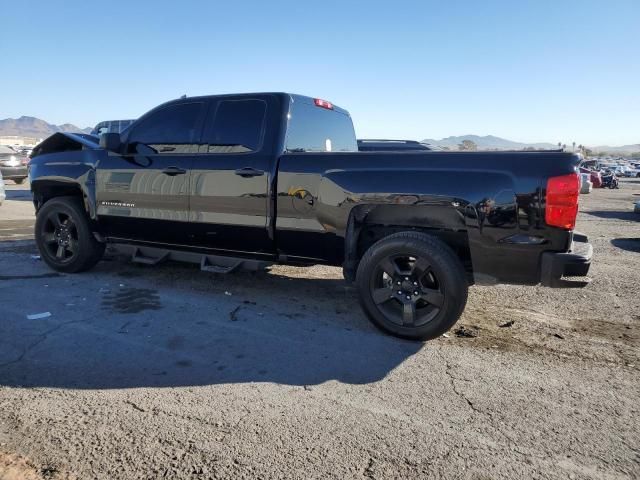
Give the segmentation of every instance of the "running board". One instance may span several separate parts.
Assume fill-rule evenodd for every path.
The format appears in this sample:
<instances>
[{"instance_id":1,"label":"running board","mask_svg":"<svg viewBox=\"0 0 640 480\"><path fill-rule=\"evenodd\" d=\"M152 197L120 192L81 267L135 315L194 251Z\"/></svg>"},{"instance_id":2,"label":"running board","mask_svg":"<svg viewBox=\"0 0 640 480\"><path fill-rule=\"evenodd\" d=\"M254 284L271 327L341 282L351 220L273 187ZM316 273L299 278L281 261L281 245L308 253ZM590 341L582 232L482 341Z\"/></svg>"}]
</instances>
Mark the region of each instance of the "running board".
<instances>
[{"instance_id":1,"label":"running board","mask_svg":"<svg viewBox=\"0 0 640 480\"><path fill-rule=\"evenodd\" d=\"M211 258L206 255L202 255L200 266L200 270L213 273L221 273L223 274L230 273L238 268L243 264L243 260L239 259L234 263L230 265L226 266L217 265L213 264ZM232 260L234 259L229 259L225 258L225 260Z\"/></svg>"},{"instance_id":2,"label":"running board","mask_svg":"<svg viewBox=\"0 0 640 480\"><path fill-rule=\"evenodd\" d=\"M157 265L166 261L175 261L199 264L202 271L213 273L222 274L230 273L239 270L257 271L262 270L274 263L274 262L215 255L178 250L172 250L154 247L141 246L129 244L110 243L107 250L111 253L127 256L132 262L148 265Z\"/></svg>"},{"instance_id":3,"label":"running board","mask_svg":"<svg viewBox=\"0 0 640 480\"><path fill-rule=\"evenodd\" d=\"M170 252L166 252L157 257L145 256L140 252L140 248L136 247L133 252L131 256L131 261L135 263L139 263L149 265L156 265L166 260L167 260Z\"/></svg>"}]
</instances>

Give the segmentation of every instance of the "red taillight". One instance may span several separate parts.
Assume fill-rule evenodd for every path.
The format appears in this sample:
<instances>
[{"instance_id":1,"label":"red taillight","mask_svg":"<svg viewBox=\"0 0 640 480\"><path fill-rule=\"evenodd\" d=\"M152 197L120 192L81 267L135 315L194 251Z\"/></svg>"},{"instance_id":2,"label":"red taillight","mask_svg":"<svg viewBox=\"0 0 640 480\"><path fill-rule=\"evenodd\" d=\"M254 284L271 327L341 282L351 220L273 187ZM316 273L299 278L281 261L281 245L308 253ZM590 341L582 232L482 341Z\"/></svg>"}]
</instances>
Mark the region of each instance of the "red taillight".
<instances>
[{"instance_id":1,"label":"red taillight","mask_svg":"<svg viewBox=\"0 0 640 480\"><path fill-rule=\"evenodd\" d=\"M30 157L23 157L21 160L21 164L24 165L25 165L29 164L30 160L31 160Z\"/></svg>"},{"instance_id":2,"label":"red taillight","mask_svg":"<svg viewBox=\"0 0 640 480\"><path fill-rule=\"evenodd\" d=\"M315 98L314 101L315 105L319 107L331 110L333 110L333 104L325 100Z\"/></svg>"},{"instance_id":3,"label":"red taillight","mask_svg":"<svg viewBox=\"0 0 640 480\"><path fill-rule=\"evenodd\" d=\"M580 181L577 173L550 178L547 183L546 198L545 221L549 225L571 230L575 227L575 222L578 210L578 199L580 187Z\"/></svg>"}]
</instances>

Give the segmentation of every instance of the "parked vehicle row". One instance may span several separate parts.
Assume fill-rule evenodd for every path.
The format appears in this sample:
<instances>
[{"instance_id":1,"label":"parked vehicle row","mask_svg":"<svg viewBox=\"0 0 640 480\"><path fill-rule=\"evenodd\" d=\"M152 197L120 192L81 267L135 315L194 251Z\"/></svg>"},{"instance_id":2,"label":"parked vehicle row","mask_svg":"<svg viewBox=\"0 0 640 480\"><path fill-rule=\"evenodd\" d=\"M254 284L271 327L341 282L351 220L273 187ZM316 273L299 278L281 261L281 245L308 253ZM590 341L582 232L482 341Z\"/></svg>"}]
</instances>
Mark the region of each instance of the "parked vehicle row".
<instances>
[{"instance_id":1,"label":"parked vehicle row","mask_svg":"<svg viewBox=\"0 0 640 480\"><path fill-rule=\"evenodd\" d=\"M604 167L600 170L596 170L597 166L589 162L583 162L579 168L580 173L587 176L590 182L592 183L594 188L611 188L609 189L619 188L619 184L617 172L621 171L619 170ZM585 186L585 193L588 193Z\"/></svg>"}]
</instances>

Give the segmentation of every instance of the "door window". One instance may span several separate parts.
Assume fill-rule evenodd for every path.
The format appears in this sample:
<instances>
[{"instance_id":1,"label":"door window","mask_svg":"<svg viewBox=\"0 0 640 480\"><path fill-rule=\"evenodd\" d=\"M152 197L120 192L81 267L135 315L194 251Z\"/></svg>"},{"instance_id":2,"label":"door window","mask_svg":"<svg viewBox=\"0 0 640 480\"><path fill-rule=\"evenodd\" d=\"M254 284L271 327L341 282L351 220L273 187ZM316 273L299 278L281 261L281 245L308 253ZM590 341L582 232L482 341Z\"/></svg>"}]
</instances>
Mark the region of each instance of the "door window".
<instances>
[{"instance_id":1,"label":"door window","mask_svg":"<svg viewBox=\"0 0 640 480\"><path fill-rule=\"evenodd\" d=\"M137 125L133 126L133 130L128 140L127 153L156 154L181 154L196 153L198 136L197 128L198 122L203 105L200 101L173 105L168 106L152 113Z\"/></svg>"},{"instance_id":2,"label":"door window","mask_svg":"<svg viewBox=\"0 0 640 480\"><path fill-rule=\"evenodd\" d=\"M207 147L208 153L245 153L258 151L261 147L265 122L266 102L256 99L246 100L223 100L218 103L217 108L212 108L210 116L207 120L207 126L202 141Z\"/></svg>"}]
</instances>

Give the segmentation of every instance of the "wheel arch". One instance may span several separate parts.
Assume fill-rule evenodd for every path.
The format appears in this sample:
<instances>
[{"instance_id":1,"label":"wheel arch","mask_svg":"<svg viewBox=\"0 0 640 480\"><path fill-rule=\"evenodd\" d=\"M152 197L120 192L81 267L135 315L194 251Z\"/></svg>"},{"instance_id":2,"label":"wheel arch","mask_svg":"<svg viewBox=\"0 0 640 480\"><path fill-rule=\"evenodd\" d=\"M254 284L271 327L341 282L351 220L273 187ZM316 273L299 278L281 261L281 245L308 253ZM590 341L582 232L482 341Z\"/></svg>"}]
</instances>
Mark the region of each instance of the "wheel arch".
<instances>
[{"instance_id":1,"label":"wheel arch","mask_svg":"<svg viewBox=\"0 0 640 480\"><path fill-rule=\"evenodd\" d=\"M461 262L467 274L469 283L473 283L472 267L468 236L463 213L457 208L449 203L437 205L396 205L380 204L358 205L351 210L345 234L345 249L343 271L345 279L350 282L354 281L360 260L369 247L384 238L402 231L413 231L427 234L438 239L448 246L456 255Z\"/></svg>"},{"instance_id":2,"label":"wheel arch","mask_svg":"<svg viewBox=\"0 0 640 480\"><path fill-rule=\"evenodd\" d=\"M80 183L72 181L60 181L54 180L41 179L32 181L31 188L34 205L36 209L36 214L45 203L53 198L62 197L78 197L82 202L83 208L92 220L95 220L95 204L90 198L87 192Z\"/></svg>"}]
</instances>

